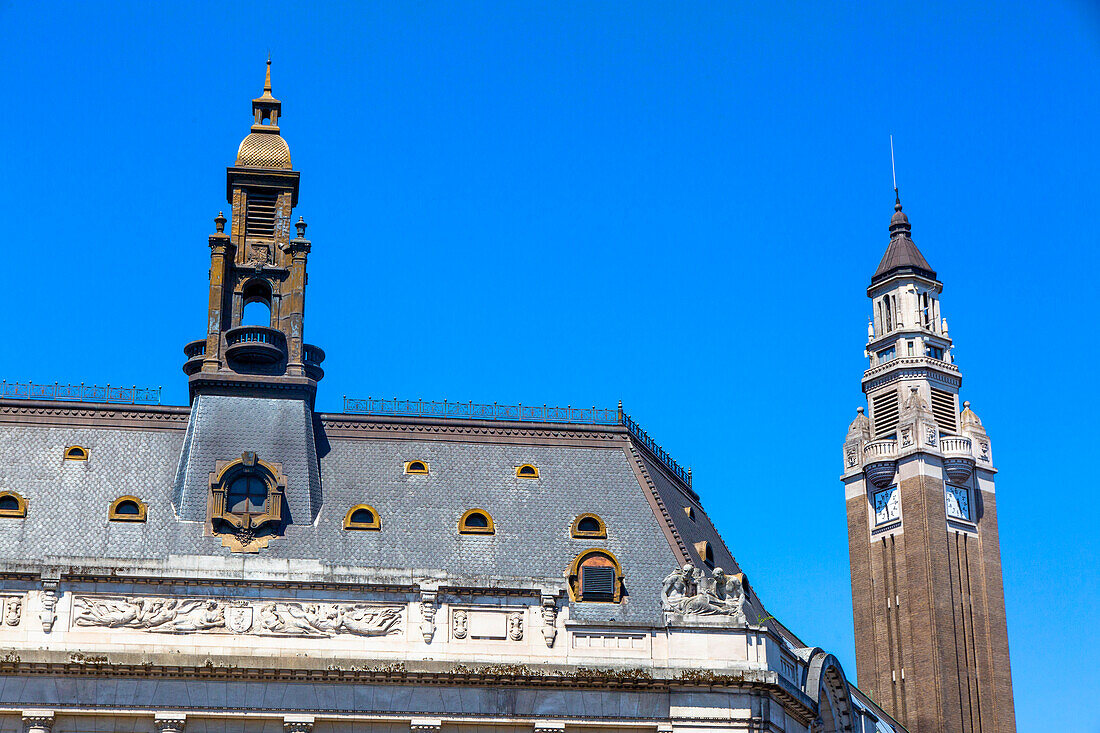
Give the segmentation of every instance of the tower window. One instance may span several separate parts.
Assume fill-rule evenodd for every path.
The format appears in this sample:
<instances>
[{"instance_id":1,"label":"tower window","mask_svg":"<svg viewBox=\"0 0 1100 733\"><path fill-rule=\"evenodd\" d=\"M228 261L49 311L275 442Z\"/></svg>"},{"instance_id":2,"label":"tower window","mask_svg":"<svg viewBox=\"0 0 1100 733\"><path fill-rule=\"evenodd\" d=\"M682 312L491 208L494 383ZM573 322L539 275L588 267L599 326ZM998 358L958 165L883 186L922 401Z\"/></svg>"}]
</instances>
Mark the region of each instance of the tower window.
<instances>
[{"instance_id":1,"label":"tower window","mask_svg":"<svg viewBox=\"0 0 1100 733\"><path fill-rule=\"evenodd\" d=\"M935 419L942 432L953 433L957 432L955 394L943 390L931 388L931 408Z\"/></svg>"},{"instance_id":2,"label":"tower window","mask_svg":"<svg viewBox=\"0 0 1100 733\"><path fill-rule=\"evenodd\" d=\"M885 326L884 331L888 332L893 330L893 318L891 304L889 295L883 297L883 299L885 314Z\"/></svg>"},{"instance_id":3,"label":"tower window","mask_svg":"<svg viewBox=\"0 0 1100 733\"><path fill-rule=\"evenodd\" d=\"M886 349L880 350L877 354L878 363L881 364L888 363L896 358L896 347L892 346Z\"/></svg>"},{"instance_id":4,"label":"tower window","mask_svg":"<svg viewBox=\"0 0 1100 733\"><path fill-rule=\"evenodd\" d=\"M490 515L485 511L478 509L471 509L464 514L460 519L458 527L459 533L464 534L495 534L495 529L494 524Z\"/></svg>"},{"instance_id":5,"label":"tower window","mask_svg":"<svg viewBox=\"0 0 1100 733\"><path fill-rule=\"evenodd\" d=\"M247 192L246 223L246 236L253 236L274 237L276 202L276 193L272 191L261 191L253 190Z\"/></svg>"},{"instance_id":6,"label":"tower window","mask_svg":"<svg viewBox=\"0 0 1100 733\"><path fill-rule=\"evenodd\" d=\"M267 485L262 479L255 475L245 475L232 480L226 493L226 511L236 514L260 514L264 512L268 494Z\"/></svg>"},{"instance_id":7,"label":"tower window","mask_svg":"<svg viewBox=\"0 0 1100 733\"><path fill-rule=\"evenodd\" d=\"M881 438L895 431L899 418L899 400L897 391L892 391L872 396L871 403L875 438Z\"/></svg>"},{"instance_id":8,"label":"tower window","mask_svg":"<svg viewBox=\"0 0 1100 733\"><path fill-rule=\"evenodd\" d=\"M944 356L944 349L943 347L927 345L926 348L926 355L932 358L939 360L943 360Z\"/></svg>"},{"instance_id":9,"label":"tower window","mask_svg":"<svg viewBox=\"0 0 1100 733\"><path fill-rule=\"evenodd\" d=\"M915 346L913 340L909 340L907 343L907 356L915 356Z\"/></svg>"}]
</instances>

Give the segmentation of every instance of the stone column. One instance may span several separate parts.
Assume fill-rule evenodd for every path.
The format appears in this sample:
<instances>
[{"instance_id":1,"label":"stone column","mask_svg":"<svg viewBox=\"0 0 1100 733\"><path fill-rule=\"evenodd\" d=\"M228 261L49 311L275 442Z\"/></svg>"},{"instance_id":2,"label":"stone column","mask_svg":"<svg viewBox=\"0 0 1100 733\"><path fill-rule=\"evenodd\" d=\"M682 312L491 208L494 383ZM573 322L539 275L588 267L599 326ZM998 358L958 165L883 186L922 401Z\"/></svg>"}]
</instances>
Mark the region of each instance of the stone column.
<instances>
[{"instance_id":1,"label":"stone column","mask_svg":"<svg viewBox=\"0 0 1100 733\"><path fill-rule=\"evenodd\" d=\"M184 733L186 721L186 717L183 713L162 712L155 714L154 729L155 733Z\"/></svg>"},{"instance_id":2,"label":"stone column","mask_svg":"<svg viewBox=\"0 0 1100 733\"><path fill-rule=\"evenodd\" d=\"M52 727L54 723L54 714L52 710L26 710L22 712L22 721L24 733L51 733Z\"/></svg>"},{"instance_id":3,"label":"stone column","mask_svg":"<svg viewBox=\"0 0 1100 733\"><path fill-rule=\"evenodd\" d=\"M217 371L221 364L220 347L224 302L224 292L226 273L226 257L230 243L230 237L224 233L225 219L220 212L216 221L218 232L210 236L208 241L211 251L211 262L209 279L208 326L206 352L203 362L202 371Z\"/></svg>"},{"instance_id":4,"label":"stone column","mask_svg":"<svg viewBox=\"0 0 1100 733\"><path fill-rule=\"evenodd\" d=\"M285 250L291 257L289 278L287 284L287 291L282 308L288 315L288 360L287 373L296 376L304 375L302 347L303 343L304 294L306 275L306 262L312 243L304 238L306 223L301 218L296 224L298 236L284 245Z\"/></svg>"}]
</instances>

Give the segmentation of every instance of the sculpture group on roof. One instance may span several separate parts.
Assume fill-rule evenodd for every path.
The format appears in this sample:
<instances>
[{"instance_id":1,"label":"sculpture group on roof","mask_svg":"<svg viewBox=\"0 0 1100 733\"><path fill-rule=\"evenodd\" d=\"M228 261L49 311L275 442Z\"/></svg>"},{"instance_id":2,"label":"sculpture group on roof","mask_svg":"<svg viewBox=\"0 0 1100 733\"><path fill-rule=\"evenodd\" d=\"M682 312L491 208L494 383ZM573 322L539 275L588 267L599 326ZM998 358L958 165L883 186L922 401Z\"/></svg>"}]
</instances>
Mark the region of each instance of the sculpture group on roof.
<instances>
[{"instance_id":1,"label":"sculpture group on roof","mask_svg":"<svg viewBox=\"0 0 1100 733\"><path fill-rule=\"evenodd\" d=\"M749 607L742 574L728 575L719 567L713 568L711 577L706 577L703 570L690 564L686 564L665 577L662 590L662 606L666 612L688 616L728 616L736 624L748 624L747 611Z\"/></svg>"}]
</instances>

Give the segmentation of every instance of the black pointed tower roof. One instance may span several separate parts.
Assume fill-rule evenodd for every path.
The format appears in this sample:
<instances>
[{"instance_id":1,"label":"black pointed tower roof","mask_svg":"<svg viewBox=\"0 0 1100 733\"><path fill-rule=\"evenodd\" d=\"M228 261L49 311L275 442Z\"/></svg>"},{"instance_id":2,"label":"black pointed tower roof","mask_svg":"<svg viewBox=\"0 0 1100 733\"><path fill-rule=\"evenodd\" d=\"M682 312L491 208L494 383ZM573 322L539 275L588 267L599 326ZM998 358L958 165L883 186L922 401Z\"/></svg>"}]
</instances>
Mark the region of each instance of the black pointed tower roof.
<instances>
[{"instance_id":1,"label":"black pointed tower roof","mask_svg":"<svg viewBox=\"0 0 1100 733\"><path fill-rule=\"evenodd\" d=\"M914 274L936 280L938 276L921 253L911 238L911 228L907 215L903 213L900 198L895 190L896 195L895 210L890 223L890 243L871 280L872 288L895 274Z\"/></svg>"}]
</instances>

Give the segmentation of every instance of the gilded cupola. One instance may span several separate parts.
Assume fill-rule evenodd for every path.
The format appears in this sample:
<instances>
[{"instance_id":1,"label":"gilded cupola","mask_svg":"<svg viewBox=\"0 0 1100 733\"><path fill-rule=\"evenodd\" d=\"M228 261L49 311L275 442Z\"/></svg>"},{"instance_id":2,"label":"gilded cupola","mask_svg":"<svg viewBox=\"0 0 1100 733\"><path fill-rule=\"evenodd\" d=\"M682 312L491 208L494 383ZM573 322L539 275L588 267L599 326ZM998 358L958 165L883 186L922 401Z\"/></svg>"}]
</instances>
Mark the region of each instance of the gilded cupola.
<instances>
[{"instance_id":1,"label":"gilded cupola","mask_svg":"<svg viewBox=\"0 0 1100 733\"><path fill-rule=\"evenodd\" d=\"M252 100L254 121L250 132L239 145L235 166L287 169L292 167L289 146L281 136L278 121L281 111L281 101L273 97L271 85L271 62L268 58L263 95Z\"/></svg>"}]
</instances>

